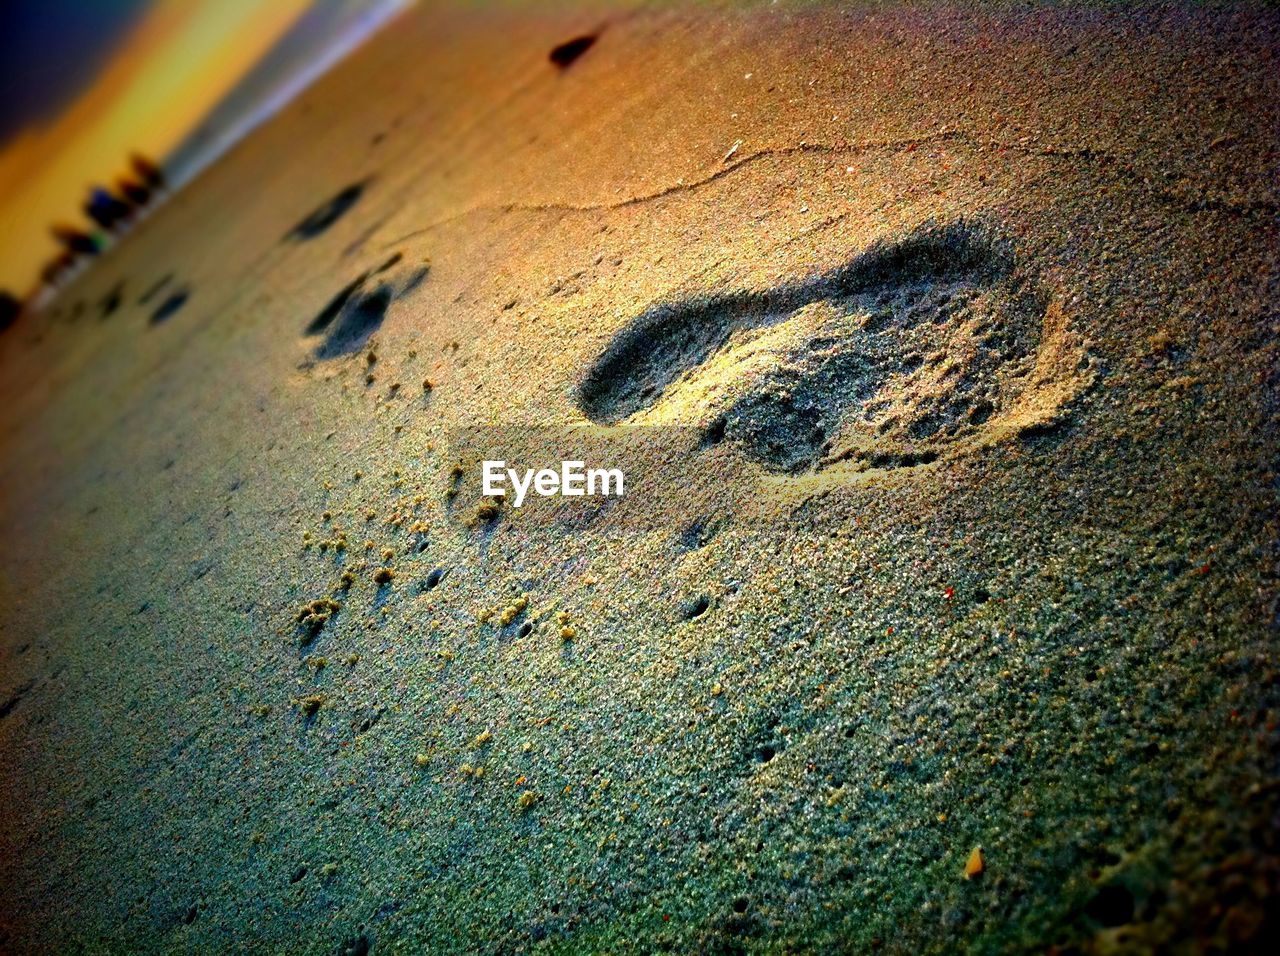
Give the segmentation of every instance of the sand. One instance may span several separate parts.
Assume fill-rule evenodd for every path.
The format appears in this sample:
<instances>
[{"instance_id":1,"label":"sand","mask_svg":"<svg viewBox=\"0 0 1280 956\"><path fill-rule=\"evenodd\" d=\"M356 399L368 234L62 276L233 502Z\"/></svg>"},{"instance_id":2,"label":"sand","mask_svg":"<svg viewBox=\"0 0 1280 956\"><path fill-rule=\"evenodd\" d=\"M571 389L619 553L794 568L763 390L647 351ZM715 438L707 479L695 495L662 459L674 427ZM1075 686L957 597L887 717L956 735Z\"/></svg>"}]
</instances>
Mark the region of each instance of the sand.
<instances>
[{"instance_id":1,"label":"sand","mask_svg":"<svg viewBox=\"0 0 1280 956\"><path fill-rule=\"evenodd\" d=\"M1278 676L1276 662L1278 16L1261 5L1046 6L776 5L411 11L181 192L57 298L0 336L0 807L0 949L7 952L842 952L1261 950L1275 930ZM475 425L493 425L511 446L550 447L580 426L604 442L646 426L663 439L634 463L678 489L637 508L553 516L502 508L490 515L455 466Z\"/></svg>"}]
</instances>

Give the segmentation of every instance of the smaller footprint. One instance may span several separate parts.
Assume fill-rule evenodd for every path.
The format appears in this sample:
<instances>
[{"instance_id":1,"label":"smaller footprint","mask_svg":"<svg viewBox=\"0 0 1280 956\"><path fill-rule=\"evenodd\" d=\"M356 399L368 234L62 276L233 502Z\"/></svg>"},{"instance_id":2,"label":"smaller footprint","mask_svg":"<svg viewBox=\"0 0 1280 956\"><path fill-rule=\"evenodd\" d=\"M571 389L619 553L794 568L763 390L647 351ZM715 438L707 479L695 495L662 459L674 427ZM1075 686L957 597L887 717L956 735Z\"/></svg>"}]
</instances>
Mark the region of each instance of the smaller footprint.
<instances>
[{"instance_id":1,"label":"smaller footprint","mask_svg":"<svg viewBox=\"0 0 1280 956\"><path fill-rule=\"evenodd\" d=\"M314 210L284 235L284 240L298 242L314 238L322 234L351 209L359 200L368 184L368 179L347 186Z\"/></svg>"},{"instance_id":2,"label":"smaller footprint","mask_svg":"<svg viewBox=\"0 0 1280 956\"><path fill-rule=\"evenodd\" d=\"M125 280L119 280L99 302L100 318L105 319L112 315L122 303L125 284Z\"/></svg>"},{"instance_id":3,"label":"smaller footprint","mask_svg":"<svg viewBox=\"0 0 1280 956\"><path fill-rule=\"evenodd\" d=\"M397 252L378 267L362 273L336 293L303 330L306 337L324 335L323 339L314 350L313 357L318 360L328 360L359 351L383 323L392 302L413 293L426 279L431 268L425 261L411 266L403 263L403 255Z\"/></svg>"},{"instance_id":4,"label":"smaller footprint","mask_svg":"<svg viewBox=\"0 0 1280 956\"><path fill-rule=\"evenodd\" d=\"M157 325L166 322L184 306L190 297L190 289L183 287L170 294L153 312L150 319L150 324Z\"/></svg>"},{"instance_id":5,"label":"smaller footprint","mask_svg":"<svg viewBox=\"0 0 1280 956\"><path fill-rule=\"evenodd\" d=\"M565 70L575 62L593 46L598 40L598 34L585 34L573 38L557 45L549 52L549 60L558 68Z\"/></svg>"},{"instance_id":6,"label":"smaller footprint","mask_svg":"<svg viewBox=\"0 0 1280 956\"><path fill-rule=\"evenodd\" d=\"M359 351L382 323L393 298L393 290L387 284L379 284L372 290L355 297L339 311L339 316L314 354L317 359L329 359Z\"/></svg>"}]
</instances>

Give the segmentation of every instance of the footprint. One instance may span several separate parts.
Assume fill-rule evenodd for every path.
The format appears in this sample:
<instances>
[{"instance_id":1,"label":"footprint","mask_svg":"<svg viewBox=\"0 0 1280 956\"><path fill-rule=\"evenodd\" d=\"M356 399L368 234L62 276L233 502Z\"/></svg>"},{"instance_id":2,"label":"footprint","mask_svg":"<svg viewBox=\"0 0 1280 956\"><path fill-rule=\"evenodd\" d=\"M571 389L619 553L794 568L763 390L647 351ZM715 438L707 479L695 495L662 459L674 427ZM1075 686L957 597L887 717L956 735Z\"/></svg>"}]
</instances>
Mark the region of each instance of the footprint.
<instances>
[{"instance_id":1,"label":"footprint","mask_svg":"<svg viewBox=\"0 0 1280 956\"><path fill-rule=\"evenodd\" d=\"M119 307L123 300L124 280L119 280L104 296L99 302L100 318L105 319L112 315Z\"/></svg>"},{"instance_id":2,"label":"footprint","mask_svg":"<svg viewBox=\"0 0 1280 956\"><path fill-rule=\"evenodd\" d=\"M1067 333L1058 308L1046 291L1017 269L1012 247L984 227L961 222L923 227L895 242L877 244L830 273L759 292L736 292L661 305L646 312L618 334L591 367L577 390L577 405L595 423L698 425L703 448L729 440L766 470L785 474L915 467L974 444L986 444L1046 419L1079 387L1081 351Z\"/></svg>"},{"instance_id":3,"label":"footprint","mask_svg":"<svg viewBox=\"0 0 1280 956\"><path fill-rule=\"evenodd\" d=\"M184 306L190 295L190 290L184 287L177 290L167 297L153 312L150 319L151 325L158 325L168 320Z\"/></svg>"},{"instance_id":4,"label":"footprint","mask_svg":"<svg viewBox=\"0 0 1280 956\"><path fill-rule=\"evenodd\" d=\"M598 38L598 34L585 34L573 38L554 47L548 55L549 61L562 70L566 69L571 65L593 46Z\"/></svg>"},{"instance_id":5,"label":"footprint","mask_svg":"<svg viewBox=\"0 0 1280 956\"><path fill-rule=\"evenodd\" d=\"M425 261L414 265L402 264L403 256L398 251L376 268L365 271L337 292L334 296L306 326L304 334L309 337L325 334L324 340L314 349L313 357L318 360L331 359L359 351L382 324L389 308L393 302L414 292L428 278L430 267ZM383 275L372 288L368 288L369 280Z\"/></svg>"},{"instance_id":6,"label":"footprint","mask_svg":"<svg viewBox=\"0 0 1280 956\"><path fill-rule=\"evenodd\" d=\"M328 359L359 351L382 323L393 298L393 290L388 284L380 283L373 289L356 297L339 309L339 318L331 327L325 339L315 351L316 359Z\"/></svg>"},{"instance_id":7,"label":"footprint","mask_svg":"<svg viewBox=\"0 0 1280 956\"><path fill-rule=\"evenodd\" d=\"M369 182L365 180L349 185L313 211L286 234L283 240L298 242L314 238L322 234L357 203Z\"/></svg>"},{"instance_id":8,"label":"footprint","mask_svg":"<svg viewBox=\"0 0 1280 956\"><path fill-rule=\"evenodd\" d=\"M358 291L369 276L369 272L365 272L339 291L313 319L304 330L306 335L317 335L326 330L341 313L354 294Z\"/></svg>"},{"instance_id":9,"label":"footprint","mask_svg":"<svg viewBox=\"0 0 1280 956\"><path fill-rule=\"evenodd\" d=\"M18 687L9 698L0 704L0 719L4 719L10 715L32 689L35 685L35 679L33 678L28 680Z\"/></svg>"}]
</instances>

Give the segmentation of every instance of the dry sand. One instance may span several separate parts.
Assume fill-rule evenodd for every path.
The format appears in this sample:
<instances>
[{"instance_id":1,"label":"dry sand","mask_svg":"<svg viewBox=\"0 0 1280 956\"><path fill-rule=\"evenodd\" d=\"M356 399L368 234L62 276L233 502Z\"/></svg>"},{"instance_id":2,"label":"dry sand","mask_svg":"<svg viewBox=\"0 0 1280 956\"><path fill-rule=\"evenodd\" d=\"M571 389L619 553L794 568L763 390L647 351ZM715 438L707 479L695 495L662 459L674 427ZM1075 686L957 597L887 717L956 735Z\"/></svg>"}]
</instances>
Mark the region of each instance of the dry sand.
<instances>
[{"instance_id":1,"label":"dry sand","mask_svg":"<svg viewBox=\"0 0 1280 956\"><path fill-rule=\"evenodd\" d=\"M1278 701L1276 647L1278 14L1256 5L918 7L775 5L412 12L203 175L59 297L0 337L0 808L0 950L7 952L720 952L1125 951L1262 947L1275 930ZM700 440L680 455L682 491L639 522L607 510L567 523L505 510L486 520L453 475L459 426L594 424L606 430L660 424ZM599 40L566 68L548 61L555 45L590 32Z\"/></svg>"}]
</instances>

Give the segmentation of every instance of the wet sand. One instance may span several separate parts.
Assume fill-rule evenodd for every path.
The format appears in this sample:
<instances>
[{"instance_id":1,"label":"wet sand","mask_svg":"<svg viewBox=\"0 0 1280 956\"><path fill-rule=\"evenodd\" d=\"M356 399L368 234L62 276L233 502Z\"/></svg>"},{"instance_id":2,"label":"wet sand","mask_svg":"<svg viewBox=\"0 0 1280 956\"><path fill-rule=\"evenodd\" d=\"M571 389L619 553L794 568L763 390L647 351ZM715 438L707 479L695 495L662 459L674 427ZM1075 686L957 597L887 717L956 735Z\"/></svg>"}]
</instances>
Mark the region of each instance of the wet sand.
<instances>
[{"instance_id":1,"label":"wet sand","mask_svg":"<svg viewBox=\"0 0 1280 956\"><path fill-rule=\"evenodd\" d=\"M9 951L861 952L1036 951L1261 950L1274 928L1276 845L1277 138L1280 16L1255 5L991 8L779 5L410 12L207 171L38 314L0 335L0 807L0 950ZM695 439L682 458L682 490L640 524L608 511L569 525L502 508L490 516L455 474L460 427L662 427Z\"/></svg>"}]
</instances>

